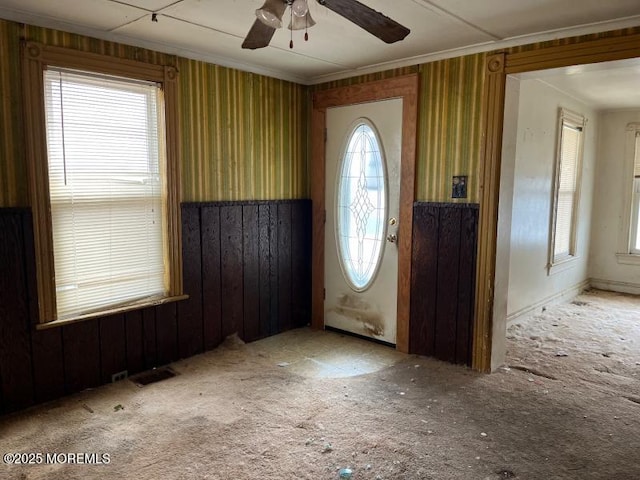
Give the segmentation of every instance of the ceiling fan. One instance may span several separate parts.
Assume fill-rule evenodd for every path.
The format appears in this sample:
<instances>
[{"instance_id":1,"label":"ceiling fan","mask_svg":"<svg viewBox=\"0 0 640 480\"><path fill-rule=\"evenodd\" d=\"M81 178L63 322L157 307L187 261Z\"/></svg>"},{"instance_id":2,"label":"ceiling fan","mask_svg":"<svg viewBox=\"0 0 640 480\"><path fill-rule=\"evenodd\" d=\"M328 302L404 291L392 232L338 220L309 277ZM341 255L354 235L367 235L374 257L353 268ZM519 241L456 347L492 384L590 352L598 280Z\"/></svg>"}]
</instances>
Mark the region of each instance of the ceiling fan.
<instances>
[{"instance_id":1,"label":"ceiling fan","mask_svg":"<svg viewBox=\"0 0 640 480\"><path fill-rule=\"evenodd\" d=\"M291 21L288 29L293 30L306 29L316 24L310 16L307 0L265 0L263 7L255 11L257 18L243 42L242 48L249 49L256 49L268 46L277 28L282 27L282 18L287 7L291 9ZM410 33L409 29L400 24L381 13L355 0L316 0L320 5L324 6L352 22L387 43L392 43L402 40ZM293 47L292 41L289 47Z\"/></svg>"}]
</instances>

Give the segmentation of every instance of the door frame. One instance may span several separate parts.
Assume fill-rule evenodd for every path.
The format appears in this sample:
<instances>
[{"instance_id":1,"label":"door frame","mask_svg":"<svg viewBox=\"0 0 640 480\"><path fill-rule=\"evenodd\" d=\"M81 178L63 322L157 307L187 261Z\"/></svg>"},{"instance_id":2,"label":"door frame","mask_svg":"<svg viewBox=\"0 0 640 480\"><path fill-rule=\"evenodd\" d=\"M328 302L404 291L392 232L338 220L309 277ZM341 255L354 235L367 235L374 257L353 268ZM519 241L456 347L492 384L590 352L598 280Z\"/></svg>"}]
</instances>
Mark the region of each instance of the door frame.
<instances>
[{"instance_id":1,"label":"door frame","mask_svg":"<svg viewBox=\"0 0 640 480\"><path fill-rule=\"evenodd\" d=\"M504 344L506 319L502 319L500 325L494 325L493 310L497 239L498 210L505 98L506 75L576 65L635 58L640 56L640 34L634 33L626 35L622 30L620 35L594 39L588 38L573 38L562 40L560 44L524 51L505 52L488 55L485 66L486 83L484 93L483 136L485 140L480 162L481 196L480 200L478 253L472 367L476 370L488 372L498 367L502 360L495 351L500 344Z\"/></svg>"},{"instance_id":2,"label":"door frame","mask_svg":"<svg viewBox=\"0 0 640 480\"><path fill-rule=\"evenodd\" d=\"M326 108L352 105L396 98L403 100L400 193L399 203L398 262L398 284L396 349L407 354L409 349L410 292L413 207L415 196L416 136L419 79L417 73L382 80L319 91L313 94L311 126L311 165L310 169L312 212L312 328L324 329L324 244L326 213L325 199L326 181L325 153L326 131Z\"/></svg>"}]
</instances>

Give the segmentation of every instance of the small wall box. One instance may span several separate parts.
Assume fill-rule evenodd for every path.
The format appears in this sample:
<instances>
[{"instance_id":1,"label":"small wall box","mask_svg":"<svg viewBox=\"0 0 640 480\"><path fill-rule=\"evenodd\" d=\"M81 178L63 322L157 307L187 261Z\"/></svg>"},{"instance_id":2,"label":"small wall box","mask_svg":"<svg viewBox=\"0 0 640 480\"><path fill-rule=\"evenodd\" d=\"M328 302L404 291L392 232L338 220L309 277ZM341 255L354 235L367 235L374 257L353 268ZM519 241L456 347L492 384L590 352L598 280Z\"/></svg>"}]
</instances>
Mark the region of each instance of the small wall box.
<instances>
[{"instance_id":1,"label":"small wall box","mask_svg":"<svg viewBox=\"0 0 640 480\"><path fill-rule=\"evenodd\" d=\"M451 198L467 198L467 176L452 176L452 193Z\"/></svg>"}]
</instances>

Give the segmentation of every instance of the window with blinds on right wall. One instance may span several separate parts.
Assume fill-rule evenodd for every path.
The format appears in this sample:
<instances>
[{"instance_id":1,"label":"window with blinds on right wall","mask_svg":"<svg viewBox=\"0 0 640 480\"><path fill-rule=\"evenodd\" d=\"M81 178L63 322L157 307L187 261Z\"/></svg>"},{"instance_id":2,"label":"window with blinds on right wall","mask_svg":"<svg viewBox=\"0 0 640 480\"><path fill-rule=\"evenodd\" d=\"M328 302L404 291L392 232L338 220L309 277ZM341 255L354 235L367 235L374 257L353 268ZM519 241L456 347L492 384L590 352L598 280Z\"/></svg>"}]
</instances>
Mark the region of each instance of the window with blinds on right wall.
<instances>
[{"instance_id":1,"label":"window with blinds on right wall","mask_svg":"<svg viewBox=\"0 0 640 480\"><path fill-rule=\"evenodd\" d=\"M566 109L560 109L559 114L557 152L555 162L552 204L552 216L548 268L550 274L557 265L565 265L577 256L576 234L578 217L582 163L582 153L585 122L584 116Z\"/></svg>"},{"instance_id":2,"label":"window with blinds on right wall","mask_svg":"<svg viewBox=\"0 0 640 480\"><path fill-rule=\"evenodd\" d=\"M618 246L616 255L618 264L640 265L640 123L634 123L627 124L626 132L623 169L624 173L624 179L621 191L623 199L623 210L619 233Z\"/></svg>"},{"instance_id":3,"label":"window with blinds on right wall","mask_svg":"<svg viewBox=\"0 0 640 480\"><path fill-rule=\"evenodd\" d=\"M629 239L629 249L628 253L635 255L640 255L640 223L639 219L640 215L640 126L634 124L632 132L633 139L631 143L633 152L632 156L633 160L633 183L631 207L631 213Z\"/></svg>"}]
</instances>

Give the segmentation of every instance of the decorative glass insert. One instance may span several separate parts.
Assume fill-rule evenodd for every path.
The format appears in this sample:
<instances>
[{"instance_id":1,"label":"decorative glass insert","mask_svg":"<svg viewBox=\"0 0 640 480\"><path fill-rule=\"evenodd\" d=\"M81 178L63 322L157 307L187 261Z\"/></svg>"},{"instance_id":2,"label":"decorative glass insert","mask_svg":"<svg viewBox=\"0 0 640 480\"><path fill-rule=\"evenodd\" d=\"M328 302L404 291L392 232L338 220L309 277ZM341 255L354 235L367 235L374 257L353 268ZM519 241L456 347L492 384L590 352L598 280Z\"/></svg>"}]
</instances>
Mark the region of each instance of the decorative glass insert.
<instances>
[{"instance_id":1,"label":"decorative glass insert","mask_svg":"<svg viewBox=\"0 0 640 480\"><path fill-rule=\"evenodd\" d=\"M348 138L338 173L336 207L336 233L340 265L348 284L356 291L364 291L372 284L382 259L387 213L387 187L386 168L380 141L373 125L367 119L359 119Z\"/></svg>"}]
</instances>

